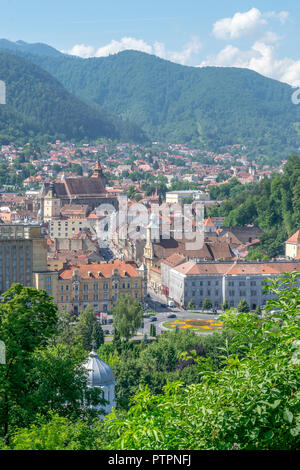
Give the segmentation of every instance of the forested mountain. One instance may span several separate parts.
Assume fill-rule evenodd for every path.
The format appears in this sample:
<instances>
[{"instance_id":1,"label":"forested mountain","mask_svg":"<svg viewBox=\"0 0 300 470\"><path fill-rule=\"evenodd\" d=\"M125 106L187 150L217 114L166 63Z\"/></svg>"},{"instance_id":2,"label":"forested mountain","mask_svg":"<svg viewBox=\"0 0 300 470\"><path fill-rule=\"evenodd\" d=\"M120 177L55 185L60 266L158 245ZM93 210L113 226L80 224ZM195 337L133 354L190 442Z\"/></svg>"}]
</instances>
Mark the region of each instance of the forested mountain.
<instances>
[{"instance_id":1,"label":"forested mountain","mask_svg":"<svg viewBox=\"0 0 300 470\"><path fill-rule=\"evenodd\" d=\"M273 174L270 179L265 178L261 182L243 186L235 178L228 183L211 190L211 198L225 201L219 208L215 207L209 209L210 216L225 216L225 226L242 226L254 222L265 232L261 237L261 247L271 258L280 254L284 254L284 241L300 228L300 157L296 155L292 155L288 160L287 164L285 165L283 174Z\"/></svg>"},{"instance_id":2,"label":"forested mountain","mask_svg":"<svg viewBox=\"0 0 300 470\"><path fill-rule=\"evenodd\" d=\"M106 113L87 104L67 91L59 81L40 67L17 55L1 50L0 55L0 79L6 83L7 105L0 105L0 143L8 142L12 140L39 136L49 140L54 137L80 140L84 138L93 139L103 137L119 139L123 137L129 140L142 140L144 136L137 126L125 122L121 122L119 118L113 118Z\"/></svg>"},{"instance_id":3,"label":"forested mountain","mask_svg":"<svg viewBox=\"0 0 300 470\"><path fill-rule=\"evenodd\" d=\"M300 106L295 106L291 100L293 90L290 86L262 76L255 72L245 69L214 67L197 68L179 65L142 52L132 51L125 51L118 54L103 58L83 59L62 54L57 57L27 55L28 59L38 64L58 79L68 90L81 98L121 117L131 120L139 125L154 139L182 143L186 142L194 145L216 150L223 146L237 143L248 144L255 154L268 154L272 161L279 160L298 149L300 142Z\"/></svg>"},{"instance_id":4,"label":"forested mountain","mask_svg":"<svg viewBox=\"0 0 300 470\"><path fill-rule=\"evenodd\" d=\"M50 56L59 56L63 54L51 46L43 43L35 43L31 44L20 40L15 42L10 41L6 39L0 39L0 48L8 50L15 52L28 53L37 55Z\"/></svg>"}]
</instances>

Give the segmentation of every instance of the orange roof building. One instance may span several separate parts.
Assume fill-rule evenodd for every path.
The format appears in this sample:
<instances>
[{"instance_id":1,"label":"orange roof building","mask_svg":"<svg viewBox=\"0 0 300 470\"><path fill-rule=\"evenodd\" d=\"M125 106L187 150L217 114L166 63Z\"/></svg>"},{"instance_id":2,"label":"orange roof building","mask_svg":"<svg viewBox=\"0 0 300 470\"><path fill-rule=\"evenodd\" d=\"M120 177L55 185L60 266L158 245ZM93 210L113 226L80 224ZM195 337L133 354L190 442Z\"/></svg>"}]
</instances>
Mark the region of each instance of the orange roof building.
<instances>
[{"instance_id":1,"label":"orange roof building","mask_svg":"<svg viewBox=\"0 0 300 470\"><path fill-rule=\"evenodd\" d=\"M291 236L285 243L285 254L287 258L296 259L300 259L300 230L299 230Z\"/></svg>"},{"instance_id":2,"label":"orange roof building","mask_svg":"<svg viewBox=\"0 0 300 470\"><path fill-rule=\"evenodd\" d=\"M114 260L113 262L105 263L80 264L69 266L61 270L57 274L57 291L55 296L59 310L65 310L76 315L83 311L88 305L92 305L95 312L110 312L121 294L128 295L142 303L146 295L147 286L146 281L146 270L144 266L138 268L136 264L132 262L126 262L119 260Z\"/></svg>"},{"instance_id":3,"label":"orange roof building","mask_svg":"<svg viewBox=\"0 0 300 470\"><path fill-rule=\"evenodd\" d=\"M285 273L300 273L300 261L294 261L282 260L284 261L260 262L200 262L188 261L179 264L173 267L169 263L168 267L169 271L168 276L164 275L164 288L168 293L168 297L181 306L186 306L192 299L197 307L201 308L203 302L207 297L212 301L213 307L220 309L226 299L230 307L237 307L242 299L246 300L250 308L254 310L258 306L262 306L273 297L269 294L264 292L264 287L268 280L277 278ZM167 266L162 261L162 273L163 271L163 266Z\"/></svg>"}]
</instances>

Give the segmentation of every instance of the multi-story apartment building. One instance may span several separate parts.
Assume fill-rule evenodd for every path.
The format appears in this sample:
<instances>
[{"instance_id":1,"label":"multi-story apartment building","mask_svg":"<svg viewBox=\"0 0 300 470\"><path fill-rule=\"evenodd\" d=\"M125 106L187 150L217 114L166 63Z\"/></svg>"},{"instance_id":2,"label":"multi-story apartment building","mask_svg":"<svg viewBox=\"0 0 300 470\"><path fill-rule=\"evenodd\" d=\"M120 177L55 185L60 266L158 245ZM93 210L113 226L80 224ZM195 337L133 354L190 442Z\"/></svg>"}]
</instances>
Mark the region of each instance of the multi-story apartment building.
<instances>
[{"instance_id":1,"label":"multi-story apartment building","mask_svg":"<svg viewBox=\"0 0 300 470\"><path fill-rule=\"evenodd\" d=\"M61 218L56 220L52 220L49 223L49 234L52 239L61 238L71 239L76 232L80 232L86 229L90 230L94 234L96 235L96 226L97 220L96 218L74 219L65 219Z\"/></svg>"},{"instance_id":2,"label":"multi-story apartment building","mask_svg":"<svg viewBox=\"0 0 300 470\"><path fill-rule=\"evenodd\" d=\"M193 198L193 200L198 201L209 201L209 194L202 192L204 191L196 190L180 190L176 191L171 191L166 193L166 203L171 204L181 204L185 199L189 198Z\"/></svg>"},{"instance_id":3,"label":"multi-story apartment building","mask_svg":"<svg viewBox=\"0 0 300 470\"><path fill-rule=\"evenodd\" d=\"M264 262L195 262L189 261L173 267L170 263L166 264L162 263L164 289L170 299L174 300L179 306L186 306L191 299L197 307L201 307L204 300L209 298L215 308L220 308L226 299L230 307L237 307L242 298L246 300L251 309L264 305L272 296L263 293L263 287L269 279L275 279L284 273L300 272L300 262L294 261L295 262L286 261Z\"/></svg>"},{"instance_id":4,"label":"multi-story apartment building","mask_svg":"<svg viewBox=\"0 0 300 470\"><path fill-rule=\"evenodd\" d=\"M30 286L35 287L36 273L41 273L47 271L47 248L46 241L43 237L41 231L41 226L35 225L22 225L4 224L0 226L0 292L4 292L9 289L12 284L19 282L26 286Z\"/></svg>"},{"instance_id":5,"label":"multi-story apartment building","mask_svg":"<svg viewBox=\"0 0 300 470\"><path fill-rule=\"evenodd\" d=\"M139 269L135 263L114 260L113 262L107 263L97 263L70 267L59 272L40 277L40 286L52 277L53 296L60 310L65 310L71 313L78 314L89 305L93 306L95 312L110 312L115 302L121 294L126 294L143 302L147 292L146 275L146 268L142 265Z\"/></svg>"}]
</instances>

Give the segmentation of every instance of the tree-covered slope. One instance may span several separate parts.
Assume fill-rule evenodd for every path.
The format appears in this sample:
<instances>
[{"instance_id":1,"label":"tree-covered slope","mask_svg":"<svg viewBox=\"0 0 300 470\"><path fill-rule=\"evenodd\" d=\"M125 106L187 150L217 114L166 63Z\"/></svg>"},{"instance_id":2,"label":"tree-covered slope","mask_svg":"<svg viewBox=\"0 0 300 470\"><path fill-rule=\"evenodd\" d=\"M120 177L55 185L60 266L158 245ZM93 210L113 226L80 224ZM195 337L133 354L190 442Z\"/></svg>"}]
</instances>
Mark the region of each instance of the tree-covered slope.
<instances>
[{"instance_id":1,"label":"tree-covered slope","mask_svg":"<svg viewBox=\"0 0 300 470\"><path fill-rule=\"evenodd\" d=\"M23 58L9 52L0 51L0 79L6 83L7 103L0 106L0 140L4 142L23 137L27 139L32 136L43 136L47 138L56 137L72 139L95 138L105 137L112 138L119 138L123 136L137 138L142 137L142 132L135 126L112 118L106 113L87 104L66 90L62 84L45 70Z\"/></svg>"},{"instance_id":2,"label":"tree-covered slope","mask_svg":"<svg viewBox=\"0 0 300 470\"><path fill-rule=\"evenodd\" d=\"M225 226L243 226L250 223L255 222L264 232L260 238L262 243L263 250L271 257L284 253L284 242L294 233L300 229L300 156L294 155L288 158L287 164L285 165L283 174L274 173L270 179L266 178L256 184L244 185L239 184L237 180L233 179L228 183L218 187L213 188L210 193L212 199L223 200L223 204L219 207L215 207L208 209L211 216L225 216Z\"/></svg>"},{"instance_id":3,"label":"tree-covered slope","mask_svg":"<svg viewBox=\"0 0 300 470\"><path fill-rule=\"evenodd\" d=\"M35 56L28 57L53 75L70 91L86 101L94 103L111 112L138 124L154 139L160 139L175 142L188 142L213 148L238 143L246 143L271 155L280 157L280 152L288 153L297 149L300 144L300 107L293 104L291 98L293 90L290 86L265 77L246 69L211 67L200 68L183 66L138 51L125 51L118 54L103 58L84 59L63 55L57 57Z\"/></svg>"},{"instance_id":4,"label":"tree-covered slope","mask_svg":"<svg viewBox=\"0 0 300 470\"><path fill-rule=\"evenodd\" d=\"M0 39L0 48L8 50L19 53L20 52L46 56L59 56L63 54L51 46L43 43L27 43L21 40L14 42L10 41L6 39Z\"/></svg>"}]
</instances>

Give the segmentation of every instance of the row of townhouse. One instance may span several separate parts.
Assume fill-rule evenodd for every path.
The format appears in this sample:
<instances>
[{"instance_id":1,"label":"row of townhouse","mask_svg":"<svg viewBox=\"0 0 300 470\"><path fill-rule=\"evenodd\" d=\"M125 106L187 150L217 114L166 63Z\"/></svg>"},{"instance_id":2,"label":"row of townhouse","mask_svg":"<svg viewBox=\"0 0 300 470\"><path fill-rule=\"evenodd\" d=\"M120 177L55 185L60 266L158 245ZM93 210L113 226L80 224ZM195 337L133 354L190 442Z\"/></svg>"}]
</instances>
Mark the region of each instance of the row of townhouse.
<instances>
[{"instance_id":1,"label":"row of townhouse","mask_svg":"<svg viewBox=\"0 0 300 470\"><path fill-rule=\"evenodd\" d=\"M52 295L60 311L64 310L76 315L83 311L88 305L92 305L95 312L106 312L110 313L115 303L122 294L130 296L143 303L147 293L147 277L145 267L142 265L139 269L135 263L114 260L113 262L105 263L95 263L69 267L58 272L46 272L37 274L35 283L37 288L45 289L51 295Z\"/></svg>"},{"instance_id":2,"label":"row of townhouse","mask_svg":"<svg viewBox=\"0 0 300 470\"><path fill-rule=\"evenodd\" d=\"M251 309L265 305L267 300L271 299L272 296L263 292L263 288L271 279L275 279L279 277L284 273L300 272L300 261L249 262L200 262L186 261L179 258L173 261L166 260L161 263L162 281L162 293L181 307L186 307L190 300L193 300L196 306L201 308L203 302L207 297L212 301L213 307L220 308L226 299L230 307L237 307L242 298L246 300Z\"/></svg>"}]
</instances>

